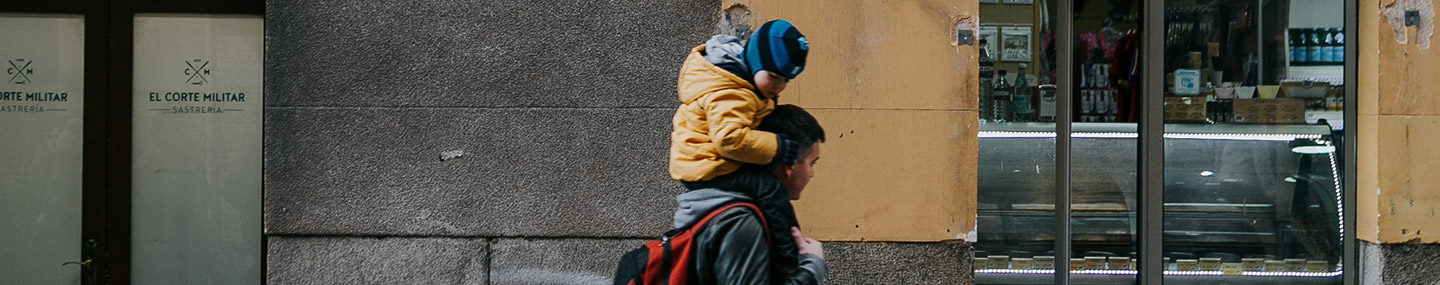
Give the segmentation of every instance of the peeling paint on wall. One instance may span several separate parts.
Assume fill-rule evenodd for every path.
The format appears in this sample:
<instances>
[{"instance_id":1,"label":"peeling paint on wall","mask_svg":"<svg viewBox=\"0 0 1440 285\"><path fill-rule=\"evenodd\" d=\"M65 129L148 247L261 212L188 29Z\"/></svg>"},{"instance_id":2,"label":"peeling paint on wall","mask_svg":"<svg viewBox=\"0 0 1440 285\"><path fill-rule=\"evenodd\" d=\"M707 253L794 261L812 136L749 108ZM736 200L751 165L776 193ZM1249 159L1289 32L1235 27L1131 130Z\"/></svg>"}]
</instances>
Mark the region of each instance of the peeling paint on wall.
<instances>
[{"instance_id":1,"label":"peeling paint on wall","mask_svg":"<svg viewBox=\"0 0 1440 285\"><path fill-rule=\"evenodd\" d=\"M747 6L738 4L729 7L722 11L720 16L720 20L717 25L718 33L730 35L739 38L744 39L748 38L753 24L753 20L751 16L751 12Z\"/></svg>"},{"instance_id":2,"label":"peeling paint on wall","mask_svg":"<svg viewBox=\"0 0 1440 285\"><path fill-rule=\"evenodd\" d=\"M952 27L951 32L952 37L951 42L953 46L968 45L974 45L976 34L978 30L978 18L972 16L968 13L965 13L953 18L951 22ZM968 40L961 38L963 34L970 37Z\"/></svg>"},{"instance_id":3,"label":"peeling paint on wall","mask_svg":"<svg viewBox=\"0 0 1440 285\"><path fill-rule=\"evenodd\" d=\"M1416 35L1416 44L1423 48L1428 48L1432 36L1434 32L1434 13L1432 0L1396 0L1386 6L1381 0L1381 12L1391 25L1395 32L1397 42L1402 43L1407 43L1409 34L1406 24L1406 11L1418 12L1419 16L1419 20Z\"/></svg>"},{"instance_id":4,"label":"peeling paint on wall","mask_svg":"<svg viewBox=\"0 0 1440 285\"><path fill-rule=\"evenodd\" d=\"M464 150L450 150L452 151L447 151L440 153L440 160L445 161L458 158L464 156Z\"/></svg>"}]
</instances>

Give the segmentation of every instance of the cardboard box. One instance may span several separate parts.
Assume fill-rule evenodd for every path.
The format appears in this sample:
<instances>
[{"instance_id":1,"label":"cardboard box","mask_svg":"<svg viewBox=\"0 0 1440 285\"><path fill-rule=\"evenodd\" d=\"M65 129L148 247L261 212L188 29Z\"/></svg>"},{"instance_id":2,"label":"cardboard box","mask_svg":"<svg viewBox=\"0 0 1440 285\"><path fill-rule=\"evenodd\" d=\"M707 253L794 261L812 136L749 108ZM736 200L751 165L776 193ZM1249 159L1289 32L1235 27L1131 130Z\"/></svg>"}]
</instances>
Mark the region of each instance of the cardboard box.
<instances>
[{"instance_id":1,"label":"cardboard box","mask_svg":"<svg viewBox=\"0 0 1440 285\"><path fill-rule=\"evenodd\" d=\"M1294 272L1303 272L1305 269L1307 260L1303 259L1284 259L1285 271Z\"/></svg>"},{"instance_id":2,"label":"cardboard box","mask_svg":"<svg viewBox=\"0 0 1440 285\"><path fill-rule=\"evenodd\" d=\"M1089 270L1101 270L1106 269L1106 257L1100 257L1088 256L1084 258L1084 264L1083 268Z\"/></svg>"},{"instance_id":3,"label":"cardboard box","mask_svg":"<svg viewBox=\"0 0 1440 285\"><path fill-rule=\"evenodd\" d=\"M1222 260L1219 258L1200 258L1199 263L1199 269L1205 271L1217 271L1221 270Z\"/></svg>"},{"instance_id":4,"label":"cardboard box","mask_svg":"<svg viewBox=\"0 0 1440 285\"><path fill-rule=\"evenodd\" d=\"M1128 269L1132 269L1131 264L1131 259L1128 257L1108 257L1108 269L1115 270Z\"/></svg>"},{"instance_id":5,"label":"cardboard box","mask_svg":"<svg viewBox=\"0 0 1440 285\"><path fill-rule=\"evenodd\" d=\"M1221 270L1223 275L1236 276L1243 275L1243 265L1240 263L1223 263L1221 266Z\"/></svg>"},{"instance_id":6,"label":"cardboard box","mask_svg":"<svg viewBox=\"0 0 1440 285\"><path fill-rule=\"evenodd\" d=\"M1278 98L1274 99L1234 99L1233 122L1237 124L1305 124L1305 114L1304 100L1295 98Z\"/></svg>"},{"instance_id":7,"label":"cardboard box","mask_svg":"<svg viewBox=\"0 0 1440 285\"><path fill-rule=\"evenodd\" d=\"M1011 262L1011 269L1032 269L1033 263L1032 258L1013 258Z\"/></svg>"},{"instance_id":8,"label":"cardboard box","mask_svg":"<svg viewBox=\"0 0 1440 285\"><path fill-rule=\"evenodd\" d=\"M1283 80L1280 84L1284 97L1295 98L1324 98L1330 87L1329 82L1303 81Z\"/></svg>"},{"instance_id":9,"label":"cardboard box","mask_svg":"<svg viewBox=\"0 0 1440 285\"><path fill-rule=\"evenodd\" d=\"M1005 255L993 255L989 257L989 264L991 269L1010 269L1010 257Z\"/></svg>"},{"instance_id":10,"label":"cardboard box","mask_svg":"<svg viewBox=\"0 0 1440 285\"><path fill-rule=\"evenodd\" d=\"M1203 122L1206 120L1206 97L1165 96L1164 101L1164 120L1168 123ZM1302 109L1302 121L1303 119L1303 107Z\"/></svg>"},{"instance_id":11,"label":"cardboard box","mask_svg":"<svg viewBox=\"0 0 1440 285\"><path fill-rule=\"evenodd\" d=\"M1265 264L1265 271L1270 272L1278 272L1285 271L1285 265L1284 261L1280 260L1267 260L1263 263Z\"/></svg>"},{"instance_id":12,"label":"cardboard box","mask_svg":"<svg viewBox=\"0 0 1440 285\"><path fill-rule=\"evenodd\" d=\"M1196 259L1177 259L1177 271L1195 271L1199 270L1199 261Z\"/></svg>"},{"instance_id":13,"label":"cardboard box","mask_svg":"<svg viewBox=\"0 0 1440 285\"><path fill-rule=\"evenodd\" d=\"M1246 271L1259 272L1264 271L1264 259L1260 258L1243 258L1242 261L1243 270Z\"/></svg>"},{"instance_id":14,"label":"cardboard box","mask_svg":"<svg viewBox=\"0 0 1440 285\"><path fill-rule=\"evenodd\" d=\"M1036 256L1033 263L1032 268L1039 269L1054 269L1054 256Z\"/></svg>"}]
</instances>

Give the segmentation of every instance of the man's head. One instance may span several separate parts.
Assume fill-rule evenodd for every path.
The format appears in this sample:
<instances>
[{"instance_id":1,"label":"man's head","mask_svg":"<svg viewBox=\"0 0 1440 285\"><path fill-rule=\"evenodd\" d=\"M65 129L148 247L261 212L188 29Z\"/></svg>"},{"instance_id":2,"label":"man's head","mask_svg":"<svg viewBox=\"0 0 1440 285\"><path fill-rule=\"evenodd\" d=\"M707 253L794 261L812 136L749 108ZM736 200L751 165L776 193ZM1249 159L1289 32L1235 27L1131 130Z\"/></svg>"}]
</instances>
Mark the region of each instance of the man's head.
<instances>
[{"instance_id":1,"label":"man's head","mask_svg":"<svg viewBox=\"0 0 1440 285\"><path fill-rule=\"evenodd\" d=\"M799 158L792 164L788 165L780 162L775 162L765 166L768 171L780 178L789 191L790 200L798 200L809 181L814 175L813 167L820 154L820 144L825 141L824 130L813 116L798 106L788 104L777 106L774 111L763 120L757 129L778 134L784 134L799 144L801 150Z\"/></svg>"},{"instance_id":2,"label":"man's head","mask_svg":"<svg viewBox=\"0 0 1440 285\"><path fill-rule=\"evenodd\" d=\"M749 73L754 75L753 81L766 98L775 98L784 90L789 81L803 72L808 52L808 40L789 21L782 19L769 21L763 24L752 34L741 56L749 69Z\"/></svg>"}]
</instances>

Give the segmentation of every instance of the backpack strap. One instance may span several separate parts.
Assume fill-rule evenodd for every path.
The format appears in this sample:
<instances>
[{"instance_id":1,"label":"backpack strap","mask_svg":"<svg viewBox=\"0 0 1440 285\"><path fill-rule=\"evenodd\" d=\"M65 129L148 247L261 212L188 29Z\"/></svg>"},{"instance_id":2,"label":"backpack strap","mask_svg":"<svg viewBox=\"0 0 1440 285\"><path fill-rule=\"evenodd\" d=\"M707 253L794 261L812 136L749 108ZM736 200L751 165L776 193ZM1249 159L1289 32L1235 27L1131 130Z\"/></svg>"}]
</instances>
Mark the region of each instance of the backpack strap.
<instances>
[{"instance_id":1,"label":"backpack strap","mask_svg":"<svg viewBox=\"0 0 1440 285\"><path fill-rule=\"evenodd\" d=\"M728 210L737 207L748 207L757 215L762 223L762 227L765 232L765 236L768 244L770 241L770 237L768 223L763 213L756 204L746 201L738 201L710 211L705 217L693 224L694 230L697 231L702 227L708 223L711 219Z\"/></svg>"}]
</instances>

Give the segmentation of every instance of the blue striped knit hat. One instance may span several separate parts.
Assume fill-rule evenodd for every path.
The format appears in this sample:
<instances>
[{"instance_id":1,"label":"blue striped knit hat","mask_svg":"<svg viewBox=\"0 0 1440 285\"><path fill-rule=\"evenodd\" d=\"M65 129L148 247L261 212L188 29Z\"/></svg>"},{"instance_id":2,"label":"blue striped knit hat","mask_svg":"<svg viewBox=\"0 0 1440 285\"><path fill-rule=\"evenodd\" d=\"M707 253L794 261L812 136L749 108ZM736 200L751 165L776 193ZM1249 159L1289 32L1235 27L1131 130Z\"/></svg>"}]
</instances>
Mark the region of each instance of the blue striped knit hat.
<instances>
[{"instance_id":1,"label":"blue striped knit hat","mask_svg":"<svg viewBox=\"0 0 1440 285\"><path fill-rule=\"evenodd\" d=\"M808 40L789 21L782 19L768 21L758 28L751 36L746 47L742 53L742 57L751 74L764 70L776 73L789 79L793 79L803 71L808 51Z\"/></svg>"}]
</instances>

